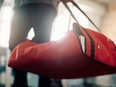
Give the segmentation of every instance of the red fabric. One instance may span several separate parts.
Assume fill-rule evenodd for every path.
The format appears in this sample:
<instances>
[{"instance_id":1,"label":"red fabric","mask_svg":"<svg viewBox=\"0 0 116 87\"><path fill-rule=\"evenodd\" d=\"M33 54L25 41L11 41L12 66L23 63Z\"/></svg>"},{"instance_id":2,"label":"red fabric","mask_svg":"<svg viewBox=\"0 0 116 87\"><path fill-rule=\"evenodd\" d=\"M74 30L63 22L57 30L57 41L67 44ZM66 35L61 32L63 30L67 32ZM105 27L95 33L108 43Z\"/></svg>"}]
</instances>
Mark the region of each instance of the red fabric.
<instances>
[{"instance_id":1,"label":"red fabric","mask_svg":"<svg viewBox=\"0 0 116 87\"><path fill-rule=\"evenodd\" d=\"M115 58L116 57L114 49L115 47L112 41L108 41L105 36L96 32L90 30L86 30L92 37L94 39L95 47L95 58L90 58L91 46L90 40L86 32L81 29L82 33L86 36L87 49L85 50L90 51L85 54L82 53L82 52L79 40L73 30L67 33L63 39L56 41L49 42L41 44L34 43L30 41L27 41L20 44L15 48L11 54L9 61L8 66L22 70L38 74L41 74L49 77L58 78L80 78L96 76L101 75L116 73L116 69L114 68L116 63ZM102 45L102 48L105 47L103 48L105 49L100 49L104 51L102 52L97 49L98 44ZM110 61L114 61L113 64ZM106 58L107 58L106 61L105 58ZM109 60L108 62L107 59Z\"/></svg>"},{"instance_id":2,"label":"red fabric","mask_svg":"<svg viewBox=\"0 0 116 87\"><path fill-rule=\"evenodd\" d=\"M85 54L94 59L105 64L109 65L113 67L116 67L116 47L114 43L112 42L114 41L112 41L104 35L98 32L96 32L90 29L85 29L87 28L80 27L80 29L77 29L78 25L79 24L74 23L74 28L76 28L76 29L81 31L82 35L86 38L86 45L85 43L86 47L86 52ZM92 57L91 55L92 51L94 54ZM93 42L94 45L93 46L91 45L92 43L90 42ZM93 48L93 52L91 49ZM80 31L76 31L78 32Z\"/></svg>"},{"instance_id":3,"label":"red fabric","mask_svg":"<svg viewBox=\"0 0 116 87\"><path fill-rule=\"evenodd\" d=\"M94 48L95 46L94 51L94 59L95 59L101 62L111 66L116 67L116 48L114 43L108 38L102 34L100 33L98 33L89 29L86 29L86 30L90 35L93 39L94 41Z\"/></svg>"}]
</instances>

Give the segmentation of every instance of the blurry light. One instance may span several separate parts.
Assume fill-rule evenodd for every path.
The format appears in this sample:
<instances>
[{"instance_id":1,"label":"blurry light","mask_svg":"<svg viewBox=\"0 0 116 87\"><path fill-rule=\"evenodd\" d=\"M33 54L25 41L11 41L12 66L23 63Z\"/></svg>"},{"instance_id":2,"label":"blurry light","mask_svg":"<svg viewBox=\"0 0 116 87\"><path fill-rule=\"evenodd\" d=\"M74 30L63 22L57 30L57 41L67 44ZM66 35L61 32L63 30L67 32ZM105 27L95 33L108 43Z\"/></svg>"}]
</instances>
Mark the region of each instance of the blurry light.
<instances>
[{"instance_id":1,"label":"blurry light","mask_svg":"<svg viewBox=\"0 0 116 87\"><path fill-rule=\"evenodd\" d=\"M32 38L33 38L35 34L34 35L34 30L35 29L31 28L28 34L27 39L32 40Z\"/></svg>"},{"instance_id":2,"label":"blurry light","mask_svg":"<svg viewBox=\"0 0 116 87\"><path fill-rule=\"evenodd\" d=\"M11 20L12 12L12 8L10 7L3 7L2 10L1 14L2 12L2 20L6 21L10 21Z\"/></svg>"},{"instance_id":3,"label":"blurry light","mask_svg":"<svg viewBox=\"0 0 116 87\"><path fill-rule=\"evenodd\" d=\"M51 39L52 41L55 40L61 39L65 34L67 31L72 29L72 24L75 22L66 8L65 8L63 12L64 13L59 13L59 14L55 21L53 25L53 27L51 35ZM76 8L70 3L68 3L68 5L77 19L82 26L84 27L88 27L89 23L85 16L79 11L76 9L78 8Z\"/></svg>"},{"instance_id":4,"label":"blurry light","mask_svg":"<svg viewBox=\"0 0 116 87\"><path fill-rule=\"evenodd\" d=\"M3 22L1 25L1 26L0 30L1 28L0 33L0 46L4 47L8 47L8 44L10 32L10 23L8 22Z\"/></svg>"},{"instance_id":5,"label":"blurry light","mask_svg":"<svg viewBox=\"0 0 116 87\"><path fill-rule=\"evenodd\" d=\"M72 11L75 16L77 20L80 24L82 26L87 28L89 26L89 22L87 18L75 7L73 7Z\"/></svg>"},{"instance_id":6,"label":"blurry light","mask_svg":"<svg viewBox=\"0 0 116 87\"><path fill-rule=\"evenodd\" d=\"M61 39L65 34L67 32L69 19L67 15L61 15L57 17L54 23L53 29L52 32L51 39L52 41L55 40Z\"/></svg>"}]
</instances>

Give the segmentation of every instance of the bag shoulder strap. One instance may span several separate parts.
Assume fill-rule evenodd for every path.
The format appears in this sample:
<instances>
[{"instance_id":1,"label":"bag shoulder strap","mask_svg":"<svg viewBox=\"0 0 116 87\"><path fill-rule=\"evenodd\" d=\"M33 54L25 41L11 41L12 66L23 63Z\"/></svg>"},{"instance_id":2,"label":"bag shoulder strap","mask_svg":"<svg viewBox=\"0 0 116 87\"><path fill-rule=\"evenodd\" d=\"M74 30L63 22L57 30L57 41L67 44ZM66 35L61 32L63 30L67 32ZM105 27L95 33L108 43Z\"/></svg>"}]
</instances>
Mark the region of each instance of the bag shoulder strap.
<instances>
[{"instance_id":1,"label":"bag shoulder strap","mask_svg":"<svg viewBox=\"0 0 116 87\"><path fill-rule=\"evenodd\" d=\"M100 30L95 24L86 14L74 1L71 1L72 4L76 7L78 7L76 8L80 10L78 11L81 11L87 18L95 27L100 33L101 31ZM80 26L80 25L76 18L66 3L62 0L61 0L64 5L71 15L74 20L76 21L79 26Z\"/></svg>"}]
</instances>

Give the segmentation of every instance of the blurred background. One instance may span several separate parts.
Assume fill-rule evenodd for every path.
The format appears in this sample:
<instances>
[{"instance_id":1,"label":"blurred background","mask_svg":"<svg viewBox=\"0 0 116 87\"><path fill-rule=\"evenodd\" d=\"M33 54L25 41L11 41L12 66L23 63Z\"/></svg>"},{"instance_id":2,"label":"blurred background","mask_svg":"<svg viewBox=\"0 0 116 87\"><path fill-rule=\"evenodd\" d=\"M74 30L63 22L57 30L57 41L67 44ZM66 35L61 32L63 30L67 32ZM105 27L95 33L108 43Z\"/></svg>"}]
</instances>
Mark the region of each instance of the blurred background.
<instances>
[{"instance_id":1,"label":"blurred background","mask_svg":"<svg viewBox=\"0 0 116 87\"><path fill-rule=\"evenodd\" d=\"M90 18L95 24L99 27L103 34L110 38L110 39L114 41L115 45L116 43L116 0L75 0L75 1L81 8ZM13 77L12 69L7 66L7 64L10 54L9 47L8 49L9 43L8 45L9 37L10 25L13 13L13 6L14 0L4 0L4 2L0 12L0 87L10 87L12 83L14 78ZM62 82L64 86L65 87L116 87L116 75L114 74L110 74L112 75L106 75L89 78L73 79L63 79ZM73 24L74 20L72 20L71 16L66 9L62 3L61 2L58 6L58 14L53 24L53 27L51 35L51 40L57 40L63 37L67 31L72 29L72 22ZM97 31L97 30L86 18L83 14L79 12L77 8L76 8L70 3L68 3L69 6L72 11L81 25L87 28L91 28L93 30ZM33 87L37 87L38 80L38 76L34 74L30 73L28 73L28 84ZM33 29L34 28L32 28L29 33L27 38L32 39L33 35L34 37ZM1 5L3 0L0 0L0 3Z\"/></svg>"}]
</instances>

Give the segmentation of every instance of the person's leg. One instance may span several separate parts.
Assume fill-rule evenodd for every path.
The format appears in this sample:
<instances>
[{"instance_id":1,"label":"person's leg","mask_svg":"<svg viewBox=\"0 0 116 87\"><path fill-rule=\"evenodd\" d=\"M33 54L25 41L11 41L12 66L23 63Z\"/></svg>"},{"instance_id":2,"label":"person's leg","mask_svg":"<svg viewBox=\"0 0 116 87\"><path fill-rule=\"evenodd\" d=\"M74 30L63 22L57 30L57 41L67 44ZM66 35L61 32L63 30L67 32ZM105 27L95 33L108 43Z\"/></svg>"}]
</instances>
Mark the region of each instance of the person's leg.
<instances>
[{"instance_id":1,"label":"person's leg","mask_svg":"<svg viewBox=\"0 0 116 87\"><path fill-rule=\"evenodd\" d=\"M54 20L57 14L56 8L55 10L54 7L51 6L46 4L43 4L39 5L35 8L39 8L33 12L36 12L36 14L34 14L33 23L34 27L35 37L33 39L34 42L40 43L44 43L50 41L50 38L52 26Z\"/></svg>"},{"instance_id":2,"label":"person's leg","mask_svg":"<svg viewBox=\"0 0 116 87\"><path fill-rule=\"evenodd\" d=\"M48 5L37 5L39 6L35 7L39 9L35 10L36 11L36 15L33 16L36 18L33 18L33 24L34 22L33 26L34 24L35 38L34 36L33 41L38 43L42 43L50 41L50 37L51 33L52 24L57 14L56 9L55 9L52 7ZM39 78L39 86L37 87L62 87L62 85L61 80L57 80L53 79L40 75Z\"/></svg>"},{"instance_id":3,"label":"person's leg","mask_svg":"<svg viewBox=\"0 0 116 87\"><path fill-rule=\"evenodd\" d=\"M32 16L33 16L32 19L34 21L32 21L35 34L35 36L32 41L39 43L41 43L48 42L50 39L51 29L53 20L55 16L54 15L51 19L50 17L50 13L49 15L48 10L50 10L48 6L48 9L45 4L45 6L43 5L38 5L37 3L37 7L35 4L33 7L34 9L32 13L33 13ZM41 75L39 75L39 78L38 87L52 87L50 86L51 84L51 78ZM51 20L48 19L49 17L50 19Z\"/></svg>"},{"instance_id":4,"label":"person's leg","mask_svg":"<svg viewBox=\"0 0 116 87\"><path fill-rule=\"evenodd\" d=\"M57 79L51 79L51 87L63 87L61 80Z\"/></svg>"},{"instance_id":5,"label":"person's leg","mask_svg":"<svg viewBox=\"0 0 116 87\"><path fill-rule=\"evenodd\" d=\"M22 71L17 69L13 69L14 77L14 81L12 87L28 87L27 82L27 72Z\"/></svg>"},{"instance_id":6,"label":"person's leg","mask_svg":"<svg viewBox=\"0 0 116 87\"><path fill-rule=\"evenodd\" d=\"M27 20L24 15L21 15L20 12L16 12L13 17L12 23L11 24L11 28L9 42L9 47L11 51L17 46L15 45L17 45L22 42L26 40L25 39L28 33L29 29L29 25L26 23L29 23L25 20ZM27 72L15 69L13 69L14 76L14 80L13 87L28 87L27 82Z\"/></svg>"}]
</instances>

